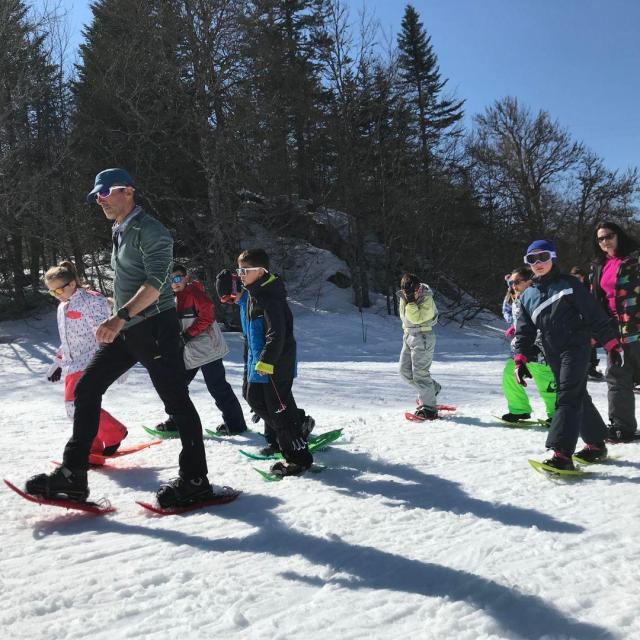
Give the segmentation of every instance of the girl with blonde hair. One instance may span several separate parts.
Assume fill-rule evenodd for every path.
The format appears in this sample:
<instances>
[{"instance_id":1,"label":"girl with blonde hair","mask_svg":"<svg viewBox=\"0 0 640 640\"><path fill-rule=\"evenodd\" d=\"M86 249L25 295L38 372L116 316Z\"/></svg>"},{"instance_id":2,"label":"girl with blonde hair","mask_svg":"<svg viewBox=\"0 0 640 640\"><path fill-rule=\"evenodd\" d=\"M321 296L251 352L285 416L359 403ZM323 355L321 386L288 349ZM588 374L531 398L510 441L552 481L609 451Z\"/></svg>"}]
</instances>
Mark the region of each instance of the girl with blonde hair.
<instances>
[{"instance_id":1,"label":"girl with blonde hair","mask_svg":"<svg viewBox=\"0 0 640 640\"><path fill-rule=\"evenodd\" d=\"M44 274L44 282L51 295L58 299L57 321L61 344L57 351L53 362L47 374L47 379L52 382L58 382L64 374L64 399L68 417L73 420L75 387L99 346L95 336L96 327L111 315L111 308L107 298L98 292L90 290L80 279L73 263L69 261L63 261L51 268ZM91 452L107 456L114 454L127 434L125 426L102 408L100 415L99 427L97 435L92 444Z\"/></svg>"}]
</instances>

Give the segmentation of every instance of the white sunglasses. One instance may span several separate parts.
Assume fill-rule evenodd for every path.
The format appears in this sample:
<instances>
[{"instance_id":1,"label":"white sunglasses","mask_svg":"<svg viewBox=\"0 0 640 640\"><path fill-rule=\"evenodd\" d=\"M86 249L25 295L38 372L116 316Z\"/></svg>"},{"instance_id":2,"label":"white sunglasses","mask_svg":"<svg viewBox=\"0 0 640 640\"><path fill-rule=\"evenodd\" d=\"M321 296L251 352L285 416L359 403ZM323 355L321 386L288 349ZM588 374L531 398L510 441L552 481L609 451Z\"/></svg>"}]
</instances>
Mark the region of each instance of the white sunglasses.
<instances>
[{"instance_id":1,"label":"white sunglasses","mask_svg":"<svg viewBox=\"0 0 640 640\"><path fill-rule=\"evenodd\" d=\"M119 190L123 190L127 188L127 186L121 185L111 186L108 190L102 190L96 193L96 201L104 200L110 197L114 191Z\"/></svg>"},{"instance_id":2,"label":"white sunglasses","mask_svg":"<svg viewBox=\"0 0 640 640\"><path fill-rule=\"evenodd\" d=\"M236 270L236 274L241 277L246 275L251 271L256 271L262 269L263 269L265 273L269 273L267 269L265 269L262 267L250 267L248 268L237 268Z\"/></svg>"}]
</instances>

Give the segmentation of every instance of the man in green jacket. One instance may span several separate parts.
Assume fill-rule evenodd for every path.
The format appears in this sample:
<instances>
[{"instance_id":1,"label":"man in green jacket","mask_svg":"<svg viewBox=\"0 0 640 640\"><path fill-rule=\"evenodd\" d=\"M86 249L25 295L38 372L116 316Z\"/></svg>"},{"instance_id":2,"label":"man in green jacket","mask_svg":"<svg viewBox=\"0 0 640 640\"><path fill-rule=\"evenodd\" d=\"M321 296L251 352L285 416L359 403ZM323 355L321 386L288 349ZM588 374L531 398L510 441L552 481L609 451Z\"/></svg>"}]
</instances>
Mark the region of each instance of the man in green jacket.
<instances>
[{"instance_id":1,"label":"man in green jacket","mask_svg":"<svg viewBox=\"0 0 640 640\"><path fill-rule=\"evenodd\" d=\"M113 221L112 233L113 245L111 264L114 273L113 314L98 327L95 338L102 344L76 387L73 435L66 445L62 465L52 473L35 476L25 483L28 493L50 497L60 494L82 501L88 497L87 474L90 446L97 432L102 396L113 382L138 362L146 368L168 414L172 415L180 433L182 448L179 459L179 477L162 485L156 494L161 507L184 505L209 499L213 493L207 478L207 467L200 418L188 394L179 335L179 326L170 279L173 257L173 240L167 229L134 202L135 182L124 169L107 169L96 175L94 187L87 197L87 202L97 202L108 220Z\"/></svg>"}]
</instances>

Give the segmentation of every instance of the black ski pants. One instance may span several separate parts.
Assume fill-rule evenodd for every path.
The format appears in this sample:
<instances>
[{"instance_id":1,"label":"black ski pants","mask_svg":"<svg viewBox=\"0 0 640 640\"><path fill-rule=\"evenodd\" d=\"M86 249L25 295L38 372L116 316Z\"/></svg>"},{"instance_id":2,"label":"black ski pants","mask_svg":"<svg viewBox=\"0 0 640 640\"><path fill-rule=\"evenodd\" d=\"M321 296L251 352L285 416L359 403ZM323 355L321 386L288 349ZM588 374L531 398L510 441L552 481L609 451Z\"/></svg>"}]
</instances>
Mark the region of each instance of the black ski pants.
<instances>
[{"instance_id":1,"label":"black ski pants","mask_svg":"<svg viewBox=\"0 0 640 640\"><path fill-rule=\"evenodd\" d=\"M267 423L265 423L264 428L264 437L267 442L274 447L279 448L277 437L277 433L275 429ZM297 424L300 429L307 416L305 410L300 408L296 408ZM306 439L308 440L308 436Z\"/></svg>"},{"instance_id":2,"label":"black ski pants","mask_svg":"<svg viewBox=\"0 0 640 640\"><path fill-rule=\"evenodd\" d=\"M640 382L640 341L628 344L623 344L624 356L624 365L609 367L606 373L606 380L608 387L608 405L609 419L612 426L622 431L624 435L632 436L638 427L635 415L635 405L634 384Z\"/></svg>"},{"instance_id":3,"label":"black ski pants","mask_svg":"<svg viewBox=\"0 0 640 640\"><path fill-rule=\"evenodd\" d=\"M547 448L559 450L569 456L575 452L578 436L586 443L593 444L604 442L607 430L605 423L594 405L587 391L587 375L590 364L591 350L589 344L571 348L559 353L549 353L545 349L545 357L554 374L557 384L556 408L551 423L546 443Z\"/></svg>"},{"instance_id":4,"label":"black ski pants","mask_svg":"<svg viewBox=\"0 0 640 640\"><path fill-rule=\"evenodd\" d=\"M307 467L314 461L301 432L298 410L292 392L293 378L277 378L269 375L265 383L248 383L246 398L252 410L265 421L265 434L269 440L267 429L273 429L279 447L286 461L295 463Z\"/></svg>"},{"instance_id":5,"label":"black ski pants","mask_svg":"<svg viewBox=\"0 0 640 640\"><path fill-rule=\"evenodd\" d=\"M76 387L73 433L65 448L63 460L65 466L72 469L87 469L91 444L97 433L102 396L115 380L139 362L147 369L153 385L164 404L166 413L172 416L179 430L182 446L179 458L180 475L187 479L207 475L207 467L200 418L189 396L179 336L179 324L175 309L170 309L147 319L120 333L112 343L101 345Z\"/></svg>"}]
</instances>

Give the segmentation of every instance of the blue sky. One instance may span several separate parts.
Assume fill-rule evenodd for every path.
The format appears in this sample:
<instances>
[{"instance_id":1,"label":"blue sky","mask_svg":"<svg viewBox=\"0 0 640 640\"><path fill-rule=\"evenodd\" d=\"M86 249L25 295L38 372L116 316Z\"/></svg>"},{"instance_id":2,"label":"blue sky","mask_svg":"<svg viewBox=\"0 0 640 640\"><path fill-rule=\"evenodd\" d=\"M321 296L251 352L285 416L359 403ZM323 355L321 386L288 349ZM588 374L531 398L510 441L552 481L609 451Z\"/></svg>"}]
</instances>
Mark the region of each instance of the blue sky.
<instances>
[{"instance_id":1,"label":"blue sky","mask_svg":"<svg viewBox=\"0 0 640 640\"><path fill-rule=\"evenodd\" d=\"M471 115L482 111L496 99L508 95L514 96L534 110L545 109L577 138L603 157L609 168L620 169L640 165L640 0L414 0L413 5L420 15L438 56L442 75L449 78L449 87L458 97L466 99L466 111L469 123ZM400 0L346 0L355 21L363 6L377 17L386 33L397 34L406 3ZM68 10L74 46L79 45L81 28L91 17L88 0L62 0Z\"/></svg>"}]
</instances>

